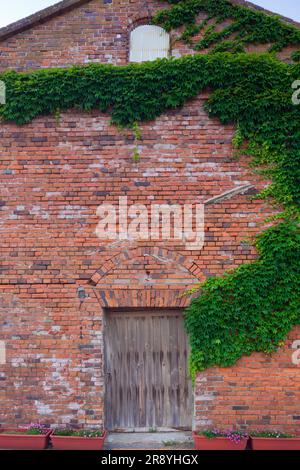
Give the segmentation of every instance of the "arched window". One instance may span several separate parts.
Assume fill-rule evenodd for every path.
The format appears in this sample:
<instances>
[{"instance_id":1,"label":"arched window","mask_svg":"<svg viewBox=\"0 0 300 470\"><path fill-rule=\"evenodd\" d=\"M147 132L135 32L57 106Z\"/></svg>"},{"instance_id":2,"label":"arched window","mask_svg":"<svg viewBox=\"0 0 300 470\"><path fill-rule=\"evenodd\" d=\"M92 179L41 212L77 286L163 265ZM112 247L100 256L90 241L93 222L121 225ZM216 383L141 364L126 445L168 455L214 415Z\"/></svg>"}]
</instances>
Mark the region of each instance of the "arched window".
<instances>
[{"instance_id":1,"label":"arched window","mask_svg":"<svg viewBox=\"0 0 300 470\"><path fill-rule=\"evenodd\" d=\"M169 56L170 42L169 34L161 27L153 25L143 25L137 27L131 32L130 39L130 54L129 58L130 62L141 62L154 60L158 58L165 58Z\"/></svg>"}]
</instances>

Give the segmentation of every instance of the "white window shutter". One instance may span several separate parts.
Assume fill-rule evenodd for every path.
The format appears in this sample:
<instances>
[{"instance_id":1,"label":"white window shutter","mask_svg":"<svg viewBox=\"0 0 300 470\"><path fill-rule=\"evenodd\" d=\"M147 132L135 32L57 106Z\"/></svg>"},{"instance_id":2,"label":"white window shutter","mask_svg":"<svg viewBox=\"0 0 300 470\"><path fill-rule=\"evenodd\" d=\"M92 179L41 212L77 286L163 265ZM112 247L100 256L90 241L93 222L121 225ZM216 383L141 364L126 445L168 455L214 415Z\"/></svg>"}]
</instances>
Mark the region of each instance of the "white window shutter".
<instances>
[{"instance_id":1,"label":"white window shutter","mask_svg":"<svg viewBox=\"0 0 300 470\"><path fill-rule=\"evenodd\" d=\"M158 58L165 58L169 56L170 42L169 34L161 27L152 25L143 25L136 28L131 32L130 39L130 56L129 58L130 62L141 62L154 60Z\"/></svg>"}]
</instances>

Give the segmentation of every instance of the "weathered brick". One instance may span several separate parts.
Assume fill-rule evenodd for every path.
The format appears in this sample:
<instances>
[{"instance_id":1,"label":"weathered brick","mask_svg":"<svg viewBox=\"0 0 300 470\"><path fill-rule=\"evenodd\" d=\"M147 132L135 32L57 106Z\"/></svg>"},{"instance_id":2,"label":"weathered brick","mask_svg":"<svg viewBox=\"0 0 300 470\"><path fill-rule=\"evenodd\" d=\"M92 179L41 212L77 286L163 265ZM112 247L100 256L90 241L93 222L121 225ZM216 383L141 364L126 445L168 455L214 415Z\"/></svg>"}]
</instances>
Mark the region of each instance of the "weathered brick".
<instances>
[{"instance_id":1,"label":"weathered brick","mask_svg":"<svg viewBox=\"0 0 300 470\"><path fill-rule=\"evenodd\" d=\"M250 197L265 187L265 180L248 168L249 158L233 159L232 139L235 128L208 117L203 106L209 95L207 91L191 100L179 109L169 111L152 122L142 123L141 160L136 164L132 159L134 137L131 131L119 130L110 124L110 116L97 110L90 113L71 110L61 114L60 124L51 116L42 116L22 128L12 123L1 123L0 168L1 247L0 294L1 337L7 344L7 360L0 378L6 384L1 393L1 425L12 426L28 424L32 421L45 421L52 425L101 426L104 420L103 315L105 307L184 308L190 300L183 293L195 284L257 257L254 247L242 246L244 240L255 236L264 226L265 219L274 214L274 207ZM1 69L25 70L83 64L91 61L124 65L128 62L129 31L162 6L160 1L133 0L129 2L91 0L88 5L68 10L0 42ZM300 337L299 326L290 335L284 346L270 358L258 353L242 359L233 367L203 371L197 378L195 386L195 424L196 428L239 426L257 428L268 427L299 434L300 370L291 361L291 342ZM99 240L94 233L98 220L96 211L101 199L116 205L120 196L127 196L130 204L188 204L205 201L247 183L254 185L247 192L207 206L205 213L205 244L202 250L192 252L180 241L147 240L139 242L128 240L110 242ZM183 55L193 51L178 40L172 55ZM78 296L79 287L84 287L85 297Z\"/></svg>"}]
</instances>

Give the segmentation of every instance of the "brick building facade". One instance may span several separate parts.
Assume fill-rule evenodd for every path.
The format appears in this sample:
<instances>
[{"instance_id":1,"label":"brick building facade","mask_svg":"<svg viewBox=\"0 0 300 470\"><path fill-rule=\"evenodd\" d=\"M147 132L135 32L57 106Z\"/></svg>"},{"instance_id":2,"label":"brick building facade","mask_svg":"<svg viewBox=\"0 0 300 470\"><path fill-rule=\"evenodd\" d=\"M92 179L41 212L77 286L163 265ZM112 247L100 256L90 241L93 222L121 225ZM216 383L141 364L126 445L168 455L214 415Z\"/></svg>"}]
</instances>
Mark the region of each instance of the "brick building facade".
<instances>
[{"instance_id":1,"label":"brick building facade","mask_svg":"<svg viewBox=\"0 0 300 470\"><path fill-rule=\"evenodd\" d=\"M105 340L104 315L110 309L183 309L190 299L181 294L198 282L256 258L256 252L245 240L260 232L274 209L264 201L251 199L251 195L266 183L249 168L249 157L235 158L232 143L234 126L224 126L216 119L210 119L202 107L207 95L202 94L179 109L167 112L151 122L141 124L140 162L133 162L134 139L130 130L120 130L110 124L109 116L98 111L87 114L72 110L62 114L60 123L53 117L41 117L22 127L9 123L1 123L0 168L1 188L0 207L1 255L0 278L0 302L1 336L6 348L6 363L0 366L0 426L22 425L32 421L66 425L98 427L105 424L105 383L104 354ZM163 6L161 2L133 0L68 1L0 31L0 69L26 70L98 62L122 65L128 63L129 33L136 25L147 23L155 11ZM300 434L300 366L292 363L293 341L300 337L300 328L295 328L279 351L271 356L256 354L239 360L235 366L226 369L214 368L197 375L194 393L194 428L242 426L252 428L270 428ZM98 220L97 209L103 202L117 204L119 196L127 196L129 204L139 203L148 206L153 202L178 204L210 201L205 207L205 245L200 251L189 250L179 241L136 240L102 241L95 235ZM173 55L192 53L185 44L177 41L173 48ZM212 199L233 190L229 197Z\"/></svg>"}]
</instances>

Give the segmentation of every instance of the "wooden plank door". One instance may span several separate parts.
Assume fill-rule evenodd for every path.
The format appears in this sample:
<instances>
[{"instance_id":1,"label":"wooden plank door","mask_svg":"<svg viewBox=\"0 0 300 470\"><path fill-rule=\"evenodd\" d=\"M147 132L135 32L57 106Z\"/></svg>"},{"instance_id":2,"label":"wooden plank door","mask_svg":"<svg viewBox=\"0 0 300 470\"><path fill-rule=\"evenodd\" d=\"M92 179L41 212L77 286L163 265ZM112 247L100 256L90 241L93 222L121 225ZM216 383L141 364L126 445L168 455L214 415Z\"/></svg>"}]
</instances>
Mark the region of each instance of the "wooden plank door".
<instances>
[{"instance_id":1,"label":"wooden plank door","mask_svg":"<svg viewBox=\"0 0 300 470\"><path fill-rule=\"evenodd\" d=\"M105 325L105 380L106 394L105 403L106 427L110 430L164 428L191 429L193 409L192 388L188 373L187 361L188 357L188 344L183 322L183 313L178 310L158 310L107 311Z\"/></svg>"}]
</instances>

